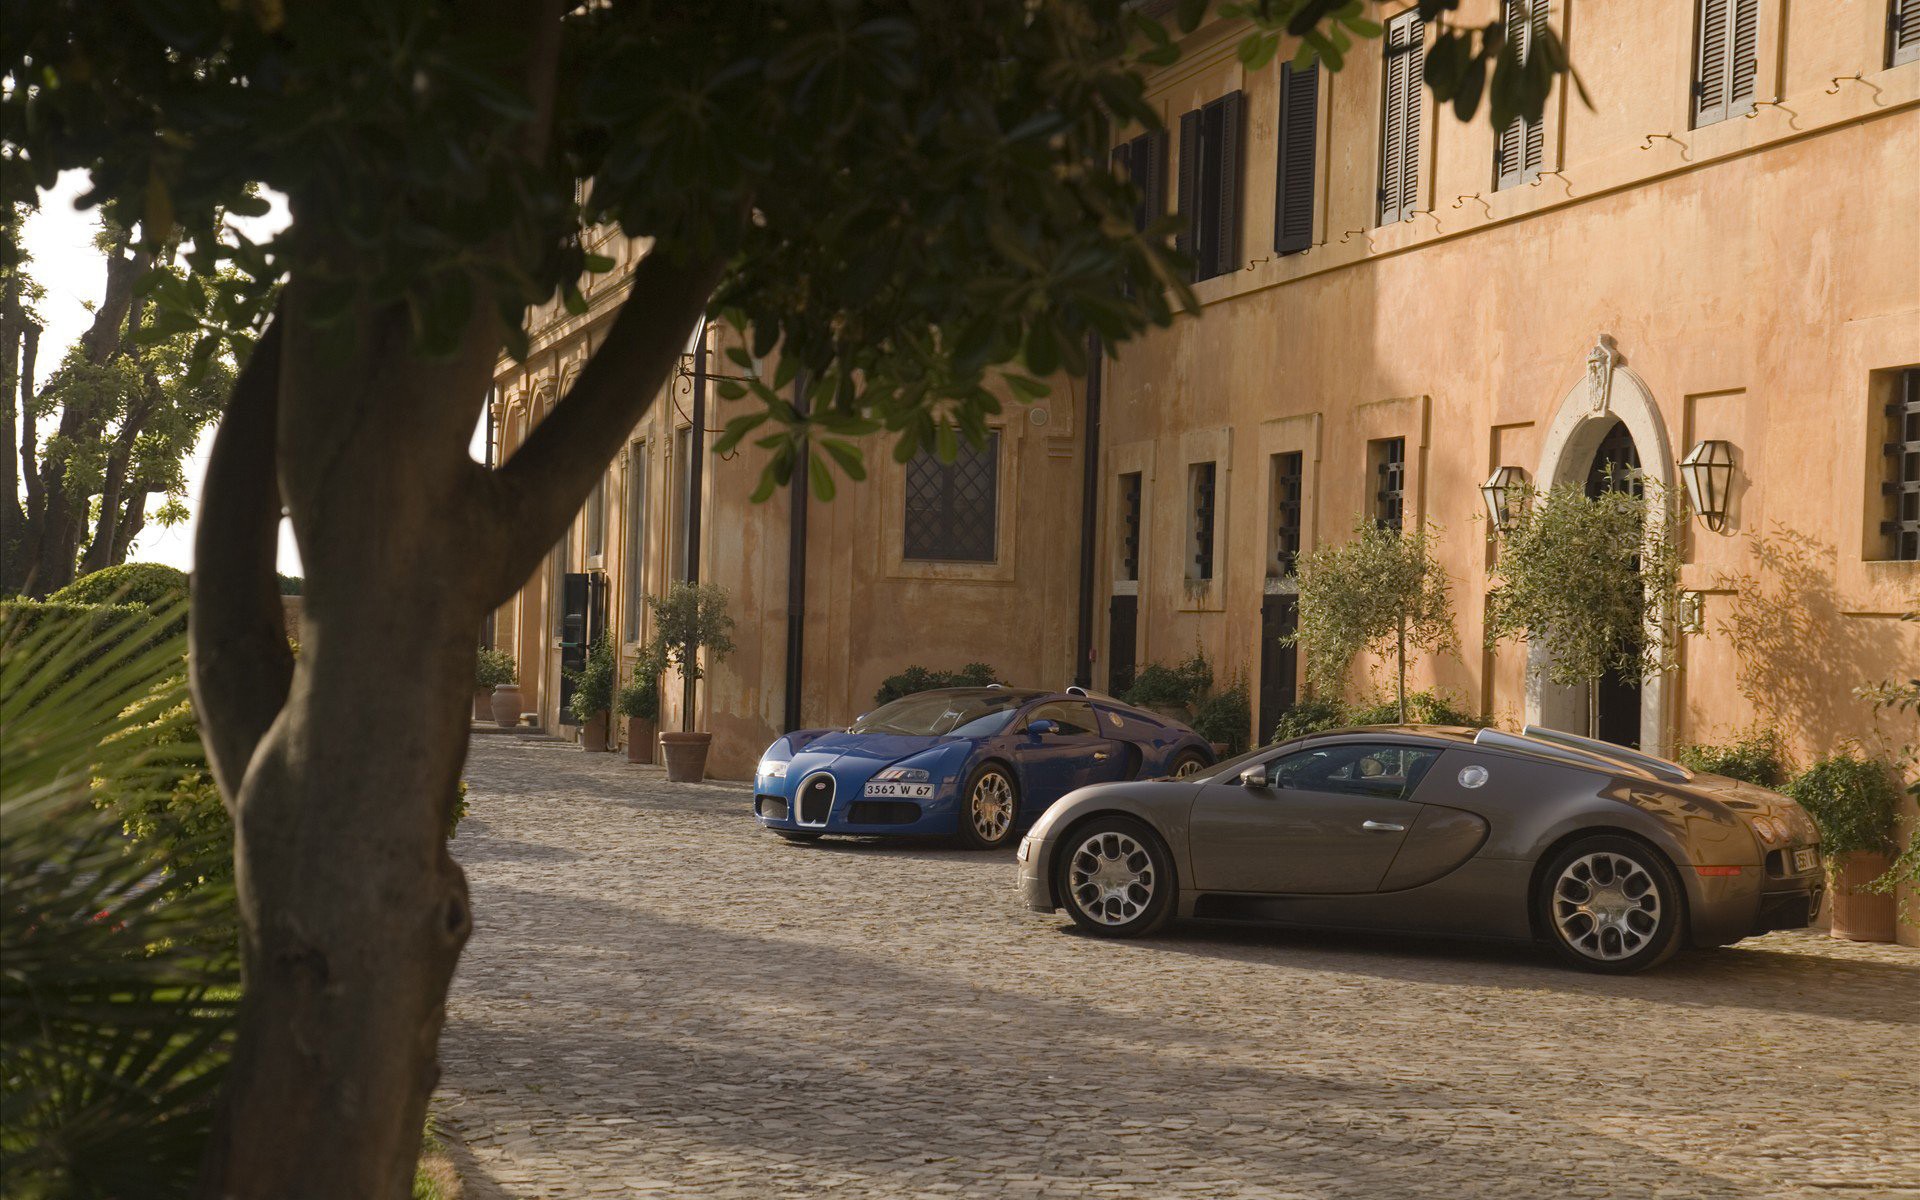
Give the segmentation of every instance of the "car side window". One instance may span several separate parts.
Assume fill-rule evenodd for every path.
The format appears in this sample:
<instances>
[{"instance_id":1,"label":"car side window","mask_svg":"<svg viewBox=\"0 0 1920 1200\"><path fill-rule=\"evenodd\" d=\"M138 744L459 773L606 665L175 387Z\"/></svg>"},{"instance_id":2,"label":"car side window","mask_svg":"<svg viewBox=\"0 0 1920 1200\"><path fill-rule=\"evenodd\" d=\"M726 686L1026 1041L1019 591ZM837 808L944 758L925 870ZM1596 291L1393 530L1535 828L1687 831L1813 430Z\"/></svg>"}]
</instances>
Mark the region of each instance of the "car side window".
<instances>
[{"instance_id":1,"label":"car side window","mask_svg":"<svg viewBox=\"0 0 1920 1200\"><path fill-rule=\"evenodd\" d=\"M1046 702L1035 707L1027 717L1027 724L1040 720L1054 721L1058 725L1060 734L1077 736L1098 734L1098 728L1091 705L1082 701Z\"/></svg>"},{"instance_id":2,"label":"car side window","mask_svg":"<svg viewBox=\"0 0 1920 1200\"><path fill-rule=\"evenodd\" d=\"M1431 749L1385 744L1351 743L1317 747L1287 755L1268 763L1269 786L1283 790L1309 790L1378 798L1405 799L1411 794L1440 752Z\"/></svg>"}]
</instances>

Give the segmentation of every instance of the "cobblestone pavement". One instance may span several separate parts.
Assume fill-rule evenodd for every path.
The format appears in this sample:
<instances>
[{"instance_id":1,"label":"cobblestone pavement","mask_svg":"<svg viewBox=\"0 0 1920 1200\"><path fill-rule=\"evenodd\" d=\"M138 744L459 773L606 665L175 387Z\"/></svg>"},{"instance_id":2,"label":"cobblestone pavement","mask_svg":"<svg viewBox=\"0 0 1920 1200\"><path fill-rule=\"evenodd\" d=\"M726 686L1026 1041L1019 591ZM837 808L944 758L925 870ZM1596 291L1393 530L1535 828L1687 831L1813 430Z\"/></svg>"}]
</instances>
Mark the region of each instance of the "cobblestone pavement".
<instances>
[{"instance_id":1,"label":"cobblestone pavement","mask_svg":"<svg viewBox=\"0 0 1920 1200\"><path fill-rule=\"evenodd\" d=\"M741 787L667 785L658 771L559 744L476 737L468 768L472 811L453 846L471 877L477 926L453 988L437 1112L464 1144L470 1196L910 1197L1625 1197L1920 1196L1920 952L1786 933L1680 959L1651 974L1621 980L1574 973L1529 950L1186 924L1135 944L1094 941L1018 905L1010 854L976 855L933 844L786 844L753 828Z\"/></svg>"}]
</instances>

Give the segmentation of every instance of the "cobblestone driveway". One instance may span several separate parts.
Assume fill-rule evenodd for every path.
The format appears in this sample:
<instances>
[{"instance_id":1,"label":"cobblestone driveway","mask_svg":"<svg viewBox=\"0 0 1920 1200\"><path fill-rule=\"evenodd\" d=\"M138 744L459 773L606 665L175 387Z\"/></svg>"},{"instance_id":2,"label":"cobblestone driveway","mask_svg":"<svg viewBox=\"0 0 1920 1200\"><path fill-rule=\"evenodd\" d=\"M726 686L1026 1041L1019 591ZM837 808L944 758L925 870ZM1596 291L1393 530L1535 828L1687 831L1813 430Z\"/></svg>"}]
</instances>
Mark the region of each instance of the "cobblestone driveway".
<instances>
[{"instance_id":1,"label":"cobblestone driveway","mask_svg":"<svg viewBox=\"0 0 1920 1200\"><path fill-rule=\"evenodd\" d=\"M1524 950L1185 925L1137 944L1092 941L1016 903L1010 854L975 855L935 845L786 845L753 829L739 787L666 785L658 771L557 744L477 737L469 763L472 811L453 846L472 879L477 926L453 989L438 1112L462 1141L473 1196L1615 1197L1920 1196L1920 953L1785 934L1679 959L1651 975L1616 980L1573 973Z\"/></svg>"}]
</instances>

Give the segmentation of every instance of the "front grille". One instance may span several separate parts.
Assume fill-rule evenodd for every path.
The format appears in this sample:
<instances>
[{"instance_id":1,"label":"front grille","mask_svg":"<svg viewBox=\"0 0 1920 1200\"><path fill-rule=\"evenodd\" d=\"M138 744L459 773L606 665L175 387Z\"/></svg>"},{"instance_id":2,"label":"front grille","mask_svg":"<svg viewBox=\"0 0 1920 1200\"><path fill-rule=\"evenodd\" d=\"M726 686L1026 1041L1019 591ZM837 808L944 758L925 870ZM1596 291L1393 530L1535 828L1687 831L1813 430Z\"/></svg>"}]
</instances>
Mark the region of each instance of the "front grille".
<instances>
[{"instance_id":1,"label":"front grille","mask_svg":"<svg viewBox=\"0 0 1920 1200\"><path fill-rule=\"evenodd\" d=\"M798 822L804 825L825 825L830 815L834 796L834 782L832 777L824 773L817 773L806 778L800 786L796 803Z\"/></svg>"},{"instance_id":2,"label":"front grille","mask_svg":"<svg viewBox=\"0 0 1920 1200\"><path fill-rule=\"evenodd\" d=\"M762 794L756 796L755 804L757 815L772 820L785 820L788 813L788 804L784 797Z\"/></svg>"},{"instance_id":3,"label":"front grille","mask_svg":"<svg viewBox=\"0 0 1920 1200\"><path fill-rule=\"evenodd\" d=\"M859 825L900 825L911 824L920 819L921 807L913 802L884 800L876 801L863 800L852 803L847 812L848 823Z\"/></svg>"}]
</instances>

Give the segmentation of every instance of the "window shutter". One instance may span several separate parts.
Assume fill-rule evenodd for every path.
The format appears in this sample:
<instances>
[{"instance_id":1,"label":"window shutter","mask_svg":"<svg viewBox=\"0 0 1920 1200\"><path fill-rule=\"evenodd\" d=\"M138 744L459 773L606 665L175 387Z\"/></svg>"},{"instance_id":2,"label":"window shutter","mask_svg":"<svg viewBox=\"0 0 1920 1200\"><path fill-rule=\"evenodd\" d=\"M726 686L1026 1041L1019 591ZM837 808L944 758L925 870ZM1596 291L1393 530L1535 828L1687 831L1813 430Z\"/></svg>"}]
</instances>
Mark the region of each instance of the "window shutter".
<instances>
[{"instance_id":1,"label":"window shutter","mask_svg":"<svg viewBox=\"0 0 1920 1200\"><path fill-rule=\"evenodd\" d=\"M1282 66L1276 194L1275 250L1282 255L1306 251L1312 243L1317 157L1317 101L1319 70L1317 62L1298 72L1291 63Z\"/></svg>"},{"instance_id":2,"label":"window shutter","mask_svg":"<svg viewBox=\"0 0 1920 1200\"><path fill-rule=\"evenodd\" d=\"M1758 0L1698 0L1698 50L1694 85L1694 127L1711 124L1751 110L1757 75Z\"/></svg>"},{"instance_id":3,"label":"window shutter","mask_svg":"<svg viewBox=\"0 0 1920 1200\"><path fill-rule=\"evenodd\" d=\"M1415 209L1418 194L1424 52L1424 27L1417 10L1409 10L1389 21L1385 47L1381 180L1379 192L1380 225L1407 219Z\"/></svg>"},{"instance_id":4,"label":"window shutter","mask_svg":"<svg viewBox=\"0 0 1920 1200\"><path fill-rule=\"evenodd\" d=\"M1757 82L1758 0L1731 0L1732 31L1730 59L1728 71L1728 116L1751 111Z\"/></svg>"},{"instance_id":5,"label":"window shutter","mask_svg":"<svg viewBox=\"0 0 1920 1200\"><path fill-rule=\"evenodd\" d=\"M1496 145L1495 185L1497 191L1538 177L1544 162L1544 119L1529 120L1517 116L1500 135ZM1518 63L1525 64L1530 60L1547 28L1548 0L1503 0L1503 23Z\"/></svg>"},{"instance_id":6,"label":"window shutter","mask_svg":"<svg viewBox=\"0 0 1920 1200\"><path fill-rule=\"evenodd\" d=\"M1155 130L1135 140L1133 153L1136 165L1136 179L1142 190L1146 208L1143 228L1164 215L1166 210L1166 167L1168 136L1166 130Z\"/></svg>"},{"instance_id":7,"label":"window shutter","mask_svg":"<svg viewBox=\"0 0 1920 1200\"><path fill-rule=\"evenodd\" d=\"M1213 103L1219 107L1218 194L1213 198L1217 223L1215 227L1213 274L1224 274L1239 270L1240 264L1239 222L1241 187L1241 149L1243 137L1245 98L1243 92L1236 90Z\"/></svg>"},{"instance_id":8,"label":"window shutter","mask_svg":"<svg viewBox=\"0 0 1920 1200\"><path fill-rule=\"evenodd\" d=\"M1122 142L1113 149L1111 158L1113 175L1119 179L1138 182L1131 159L1133 142Z\"/></svg>"},{"instance_id":9,"label":"window shutter","mask_svg":"<svg viewBox=\"0 0 1920 1200\"><path fill-rule=\"evenodd\" d=\"M1201 114L1199 110L1193 110L1181 115L1179 127L1178 164L1179 173L1177 202L1179 215L1183 218L1183 228L1176 240L1176 249L1197 259L1198 252L1201 210L1199 199L1200 134Z\"/></svg>"},{"instance_id":10,"label":"window shutter","mask_svg":"<svg viewBox=\"0 0 1920 1200\"><path fill-rule=\"evenodd\" d=\"M1920 60L1920 0L1890 0L1888 19L1889 30L1888 67Z\"/></svg>"}]
</instances>

